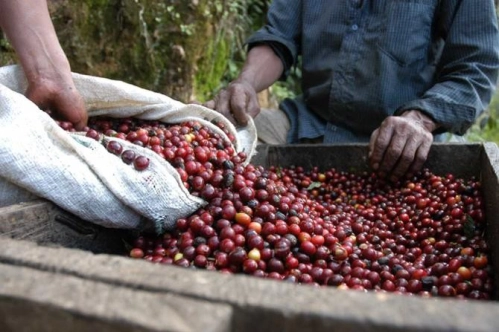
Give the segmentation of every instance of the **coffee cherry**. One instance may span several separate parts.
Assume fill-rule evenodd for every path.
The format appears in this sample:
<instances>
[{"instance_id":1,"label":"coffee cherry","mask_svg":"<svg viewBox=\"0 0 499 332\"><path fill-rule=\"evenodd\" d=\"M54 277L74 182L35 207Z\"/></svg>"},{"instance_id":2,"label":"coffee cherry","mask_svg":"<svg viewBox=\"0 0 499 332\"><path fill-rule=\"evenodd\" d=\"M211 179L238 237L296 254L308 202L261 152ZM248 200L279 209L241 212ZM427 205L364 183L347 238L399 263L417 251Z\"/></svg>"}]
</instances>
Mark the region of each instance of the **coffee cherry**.
<instances>
[{"instance_id":1,"label":"coffee cherry","mask_svg":"<svg viewBox=\"0 0 499 332\"><path fill-rule=\"evenodd\" d=\"M144 156L140 155L136 157L133 162L133 165L135 169L141 171L146 169L149 165L149 158L148 158Z\"/></svg>"},{"instance_id":2,"label":"coffee cherry","mask_svg":"<svg viewBox=\"0 0 499 332\"><path fill-rule=\"evenodd\" d=\"M86 137L93 138L91 139L99 140L100 136L99 132L95 130L91 129L89 129L86 133Z\"/></svg>"},{"instance_id":3,"label":"coffee cherry","mask_svg":"<svg viewBox=\"0 0 499 332\"><path fill-rule=\"evenodd\" d=\"M316 167L306 170L298 165L285 168L273 166L267 168L250 164L243 165L246 155L235 153L230 143L208 128L194 121L168 126L157 122L131 119L100 119L89 120L89 128L98 132L124 136L129 141L151 149L175 167L189 192L206 200L207 205L194 214L178 221L176 230L157 240L143 235L136 243L134 255L150 261L218 270L224 273L245 273L254 276L300 283L363 290L380 290L424 296L445 296L484 300L491 297L492 279L488 274L490 249L482 237L484 226L484 206L480 183L475 179L464 180L449 174L440 176L425 170L390 185L376 174L367 172L356 174L333 169L320 170ZM124 150L120 157L131 164L136 156L128 159Z\"/></svg>"},{"instance_id":4,"label":"coffee cherry","mask_svg":"<svg viewBox=\"0 0 499 332\"><path fill-rule=\"evenodd\" d=\"M107 149L109 152L119 156L122 153L123 149L122 145L116 141L109 141L107 144Z\"/></svg>"},{"instance_id":5,"label":"coffee cherry","mask_svg":"<svg viewBox=\"0 0 499 332\"><path fill-rule=\"evenodd\" d=\"M130 252L130 257L135 258L143 258L145 255L142 249L138 248L133 248Z\"/></svg>"},{"instance_id":6,"label":"coffee cherry","mask_svg":"<svg viewBox=\"0 0 499 332\"><path fill-rule=\"evenodd\" d=\"M122 161L126 164L132 164L136 157L136 155L134 151L130 150L126 150L122 152L121 157Z\"/></svg>"}]
</instances>

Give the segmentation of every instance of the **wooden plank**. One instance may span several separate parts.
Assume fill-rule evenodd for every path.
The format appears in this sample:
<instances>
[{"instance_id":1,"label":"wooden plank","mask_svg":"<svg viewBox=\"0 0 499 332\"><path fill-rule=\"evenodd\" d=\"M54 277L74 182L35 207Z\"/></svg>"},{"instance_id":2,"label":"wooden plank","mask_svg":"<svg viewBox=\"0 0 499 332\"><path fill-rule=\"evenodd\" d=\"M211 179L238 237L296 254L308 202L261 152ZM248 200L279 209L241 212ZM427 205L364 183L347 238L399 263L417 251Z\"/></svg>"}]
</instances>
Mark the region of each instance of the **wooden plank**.
<instances>
[{"instance_id":1,"label":"wooden plank","mask_svg":"<svg viewBox=\"0 0 499 332\"><path fill-rule=\"evenodd\" d=\"M14 239L32 241L44 245L51 245L88 250L97 253L110 253L123 254L125 251L125 246L123 241L127 241L130 235L128 231L112 229L108 229L83 220L61 209L49 201L41 200L28 202L0 208L0 234Z\"/></svg>"}]
</instances>

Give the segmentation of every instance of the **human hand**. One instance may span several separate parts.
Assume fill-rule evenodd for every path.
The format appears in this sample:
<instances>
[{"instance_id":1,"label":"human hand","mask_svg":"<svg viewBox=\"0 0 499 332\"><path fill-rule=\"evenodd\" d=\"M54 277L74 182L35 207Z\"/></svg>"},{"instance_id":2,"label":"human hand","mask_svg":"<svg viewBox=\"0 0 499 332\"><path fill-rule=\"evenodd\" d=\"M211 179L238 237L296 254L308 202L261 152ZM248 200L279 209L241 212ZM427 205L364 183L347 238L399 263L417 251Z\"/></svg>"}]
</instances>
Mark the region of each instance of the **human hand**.
<instances>
[{"instance_id":1,"label":"human hand","mask_svg":"<svg viewBox=\"0 0 499 332\"><path fill-rule=\"evenodd\" d=\"M87 124L88 116L83 99L76 88L72 79L68 78L64 79L41 78L29 83L26 93L27 98L33 102L43 110L49 109L58 117L72 123L75 129L82 130Z\"/></svg>"},{"instance_id":2,"label":"human hand","mask_svg":"<svg viewBox=\"0 0 499 332\"><path fill-rule=\"evenodd\" d=\"M427 158L433 139L432 132L439 127L433 120L419 111L415 110L411 110L404 113L400 116L390 116L383 121L379 128L375 130L371 136L369 147L369 160L371 167L382 175L390 175L390 180L395 181L406 174L411 174L420 170Z\"/></svg>"},{"instance_id":3,"label":"human hand","mask_svg":"<svg viewBox=\"0 0 499 332\"><path fill-rule=\"evenodd\" d=\"M257 97L257 93L253 87L250 84L243 81L234 81L225 88L221 90L213 99L203 104L203 106L213 109L221 113L233 123L242 126L246 126L248 122L248 115L254 118L259 114L260 108Z\"/></svg>"},{"instance_id":4,"label":"human hand","mask_svg":"<svg viewBox=\"0 0 499 332\"><path fill-rule=\"evenodd\" d=\"M44 110L49 109L62 119L72 122L75 129L80 130L86 125L88 117L83 100L76 88L73 81L69 62L60 44L52 22L46 1L0 1L0 25L8 37L18 56L25 75L28 82L27 97Z\"/></svg>"}]
</instances>

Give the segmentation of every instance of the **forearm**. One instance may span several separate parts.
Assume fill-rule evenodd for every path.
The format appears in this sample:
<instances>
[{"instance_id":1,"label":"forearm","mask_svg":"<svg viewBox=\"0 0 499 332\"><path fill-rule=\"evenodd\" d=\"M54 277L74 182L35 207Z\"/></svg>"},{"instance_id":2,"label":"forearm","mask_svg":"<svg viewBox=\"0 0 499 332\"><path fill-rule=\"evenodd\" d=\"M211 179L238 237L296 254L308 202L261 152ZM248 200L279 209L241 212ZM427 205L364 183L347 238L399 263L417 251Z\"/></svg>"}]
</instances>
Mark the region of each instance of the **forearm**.
<instances>
[{"instance_id":1,"label":"forearm","mask_svg":"<svg viewBox=\"0 0 499 332\"><path fill-rule=\"evenodd\" d=\"M66 75L70 74L70 68L69 63L60 45L49 14L47 4L45 0L34 0L30 1L18 0L2 0L0 3L0 24L16 52L29 82L35 82L39 80L43 80L46 76L52 77L55 73Z\"/></svg>"},{"instance_id":2,"label":"forearm","mask_svg":"<svg viewBox=\"0 0 499 332\"><path fill-rule=\"evenodd\" d=\"M260 45L252 48L249 52L246 61L240 74L236 81L241 82L245 82L249 84L254 88L257 93L269 87L281 77L284 67L280 59L269 46Z\"/></svg>"}]
</instances>

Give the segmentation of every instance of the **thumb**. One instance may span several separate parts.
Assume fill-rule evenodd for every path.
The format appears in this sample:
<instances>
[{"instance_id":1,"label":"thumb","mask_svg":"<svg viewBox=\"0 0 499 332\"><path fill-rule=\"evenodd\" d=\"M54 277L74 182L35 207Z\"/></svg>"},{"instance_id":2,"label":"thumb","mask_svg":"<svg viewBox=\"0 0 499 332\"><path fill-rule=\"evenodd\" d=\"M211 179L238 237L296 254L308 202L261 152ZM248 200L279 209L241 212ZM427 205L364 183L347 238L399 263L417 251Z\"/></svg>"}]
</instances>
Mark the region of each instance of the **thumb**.
<instances>
[{"instance_id":1,"label":"thumb","mask_svg":"<svg viewBox=\"0 0 499 332\"><path fill-rule=\"evenodd\" d=\"M215 101L213 100L209 100L211 101L208 101L202 104L204 106L211 109L215 109Z\"/></svg>"}]
</instances>

